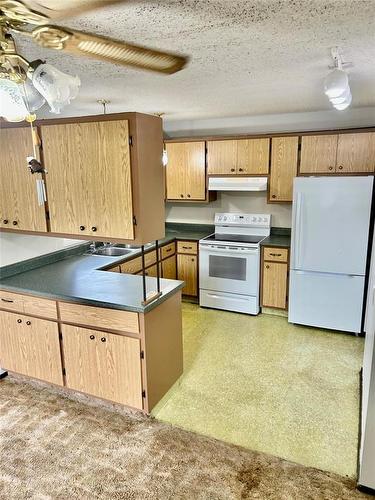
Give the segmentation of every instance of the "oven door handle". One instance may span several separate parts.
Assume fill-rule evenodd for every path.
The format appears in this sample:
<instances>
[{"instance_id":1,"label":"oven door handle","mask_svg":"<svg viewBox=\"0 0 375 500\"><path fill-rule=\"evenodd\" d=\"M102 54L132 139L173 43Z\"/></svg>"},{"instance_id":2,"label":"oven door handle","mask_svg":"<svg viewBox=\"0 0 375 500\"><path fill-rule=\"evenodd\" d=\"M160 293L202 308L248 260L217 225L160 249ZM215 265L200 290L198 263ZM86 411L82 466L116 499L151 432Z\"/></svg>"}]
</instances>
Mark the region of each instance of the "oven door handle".
<instances>
[{"instance_id":1,"label":"oven door handle","mask_svg":"<svg viewBox=\"0 0 375 500\"><path fill-rule=\"evenodd\" d=\"M244 255L256 255L260 252L258 248L254 248L242 250L238 250L231 248L221 248L208 246L204 245L200 245L199 250L201 251L199 252L212 253L219 253L223 255L228 255L234 257Z\"/></svg>"}]
</instances>

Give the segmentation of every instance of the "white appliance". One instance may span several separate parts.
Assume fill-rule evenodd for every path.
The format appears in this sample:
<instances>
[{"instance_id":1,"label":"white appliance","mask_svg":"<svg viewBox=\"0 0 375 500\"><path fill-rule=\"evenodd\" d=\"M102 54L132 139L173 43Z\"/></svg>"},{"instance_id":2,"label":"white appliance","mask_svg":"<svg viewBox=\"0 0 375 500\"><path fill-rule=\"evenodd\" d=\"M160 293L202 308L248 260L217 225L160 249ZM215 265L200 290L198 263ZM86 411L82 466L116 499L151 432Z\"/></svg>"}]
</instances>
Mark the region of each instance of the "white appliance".
<instances>
[{"instance_id":1,"label":"white appliance","mask_svg":"<svg viewBox=\"0 0 375 500\"><path fill-rule=\"evenodd\" d=\"M372 257L368 288L365 329L366 334L363 365L362 404L361 439L359 462L359 481L360 489L375 493L375 235L374 233L372 248Z\"/></svg>"},{"instance_id":2,"label":"white appliance","mask_svg":"<svg viewBox=\"0 0 375 500\"><path fill-rule=\"evenodd\" d=\"M215 233L200 240L199 245L200 261L199 265L200 301L201 306L252 314L259 314L260 242L270 234L271 215L266 214L219 213L215 215Z\"/></svg>"},{"instance_id":3,"label":"white appliance","mask_svg":"<svg viewBox=\"0 0 375 500\"><path fill-rule=\"evenodd\" d=\"M208 190L219 191L266 191L267 189L268 177L210 177L208 183Z\"/></svg>"},{"instance_id":4,"label":"white appliance","mask_svg":"<svg viewBox=\"0 0 375 500\"><path fill-rule=\"evenodd\" d=\"M293 201L290 284L289 291L289 322L356 333L361 332L366 268L373 184L373 177L305 177L295 178L294 183Z\"/></svg>"}]
</instances>

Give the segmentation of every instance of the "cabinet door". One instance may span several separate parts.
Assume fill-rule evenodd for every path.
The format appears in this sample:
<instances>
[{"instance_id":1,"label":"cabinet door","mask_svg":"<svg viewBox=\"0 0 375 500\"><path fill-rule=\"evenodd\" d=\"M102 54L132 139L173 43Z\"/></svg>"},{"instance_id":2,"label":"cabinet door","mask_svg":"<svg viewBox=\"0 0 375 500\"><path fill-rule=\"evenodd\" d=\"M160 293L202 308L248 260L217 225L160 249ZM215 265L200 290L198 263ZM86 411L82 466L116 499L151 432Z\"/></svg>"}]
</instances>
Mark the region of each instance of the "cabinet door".
<instances>
[{"instance_id":1,"label":"cabinet door","mask_svg":"<svg viewBox=\"0 0 375 500\"><path fill-rule=\"evenodd\" d=\"M178 254L177 257L177 274L179 280L185 281L185 286L183 289L183 294L191 296L197 296L197 256Z\"/></svg>"},{"instance_id":2,"label":"cabinet door","mask_svg":"<svg viewBox=\"0 0 375 500\"><path fill-rule=\"evenodd\" d=\"M33 156L33 143L30 128L26 128L0 129L0 142L1 146L0 167L0 227L23 230L36 231L43 232L47 230L45 209L44 202L38 203L37 186L37 180L41 180L41 174L31 174L27 164L27 156Z\"/></svg>"},{"instance_id":3,"label":"cabinet door","mask_svg":"<svg viewBox=\"0 0 375 500\"><path fill-rule=\"evenodd\" d=\"M42 134L45 163L48 172L47 176L51 231L58 233L79 234L87 236L99 236L124 239L134 239L133 225L131 171L129 145L128 120L110 121L50 125L42 127Z\"/></svg>"},{"instance_id":4,"label":"cabinet door","mask_svg":"<svg viewBox=\"0 0 375 500\"><path fill-rule=\"evenodd\" d=\"M271 172L270 179L270 201L280 202L291 202L293 195L293 180L297 173L298 145L298 137L294 136L290 137L272 138Z\"/></svg>"},{"instance_id":5,"label":"cabinet door","mask_svg":"<svg viewBox=\"0 0 375 500\"><path fill-rule=\"evenodd\" d=\"M162 261L162 277L166 279L176 279L176 256L174 255Z\"/></svg>"},{"instance_id":6,"label":"cabinet door","mask_svg":"<svg viewBox=\"0 0 375 500\"><path fill-rule=\"evenodd\" d=\"M208 174L235 174L237 170L237 140L226 140L222 141L207 141L207 164Z\"/></svg>"},{"instance_id":7,"label":"cabinet door","mask_svg":"<svg viewBox=\"0 0 375 500\"><path fill-rule=\"evenodd\" d=\"M302 137L300 173L335 173L338 135L319 135L317 136L304 136Z\"/></svg>"},{"instance_id":8,"label":"cabinet door","mask_svg":"<svg viewBox=\"0 0 375 500\"><path fill-rule=\"evenodd\" d=\"M74 326L63 325L63 348L66 372L66 378L67 386L73 389L136 408L142 408L142 392L140 346L140 340L132 338Z\"/></svg>"},{"instance_id":9,"label":"cabinet door","mask_svg":"<svg viewBox=\"0 0 375 500\"><path fill-rule=\"evenodd\" d=\"M245 139L237 141L237 174L260 175L267 175L269 172L269 160L270 138L263 138L261 139Z\"/></svg>"},{"instance_id":10,"label":"cabinet door","mask_svg":"<svg viewBox=\"0 0 375 500\"><path fill-rule=\"evenodd\" d=\"M262 305L266 307L271 307L285 309L287 302L287 279L288 267L287 263L264 262L263 269L263 276Z\"/></svg>"},{"instance_id":11,"label":"cabinet door","mask_svg":"<svg viewBox=\"0 0 375 500\"><path fill-rule=\"evenodd\" d=\"M166 146L168 157L168 163L166 170L167 199L180 199L205 200L206 195L205 144L202 140L201 142L173 143L168 143Z\"/></svg>"},{"instance_id":12,"label":"cabinet door","mask_svg":"<svg viewBox=\"0 0 375 500\"><path fill-rule=\"evenodd\" d=\"M38 319L4 311L0 311L0 366L9 370L25 375L59 385L63 385L62 369L61 360L58 328L57 323L50 321Z\"/></svg>"},{"instance_id":13,"label":"cabinet door","mask_svg":"<svg viewBox=\"0 0 375 500\"><path fill-rule=\"evenodd\" d=\"M375 172L375 132L371 133L343 134L339 135L338 143L337 160L336 168L337 172L350 173L371 173Z\"/></svg>"}]
</instances>

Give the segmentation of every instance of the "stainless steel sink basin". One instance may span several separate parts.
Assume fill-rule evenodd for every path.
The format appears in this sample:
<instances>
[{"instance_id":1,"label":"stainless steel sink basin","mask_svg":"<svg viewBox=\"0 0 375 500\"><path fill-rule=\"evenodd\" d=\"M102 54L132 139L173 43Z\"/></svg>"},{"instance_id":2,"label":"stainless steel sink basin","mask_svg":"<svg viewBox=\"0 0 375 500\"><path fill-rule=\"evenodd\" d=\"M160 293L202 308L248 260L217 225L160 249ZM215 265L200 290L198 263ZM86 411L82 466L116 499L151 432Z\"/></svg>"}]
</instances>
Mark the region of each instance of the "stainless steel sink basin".
<instances>
[{"instance_id":1,"label":"stainless steel sink basin","mask_svg":"<svg viewBox=\"0 0 375 500\"><path fill-rule=\"evenodd\" d=\"M134 250L129 249L125 248L115 247L100 247L93 252L94 255L115 256L119 256L126 255L133 252Z\"/></svg>"}]
</instances>

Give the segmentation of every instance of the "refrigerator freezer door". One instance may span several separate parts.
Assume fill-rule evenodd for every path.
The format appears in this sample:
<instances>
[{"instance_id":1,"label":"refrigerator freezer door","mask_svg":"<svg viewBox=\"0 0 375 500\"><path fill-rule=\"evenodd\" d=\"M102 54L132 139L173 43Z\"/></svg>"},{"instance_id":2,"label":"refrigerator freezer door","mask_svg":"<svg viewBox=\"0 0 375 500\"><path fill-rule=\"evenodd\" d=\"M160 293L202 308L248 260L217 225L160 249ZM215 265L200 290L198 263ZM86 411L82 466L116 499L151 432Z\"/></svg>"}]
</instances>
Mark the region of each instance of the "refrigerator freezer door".
<instances>
[{"instance_id":1,"label":"refrigerator freezer door","mask_svg":"<svg viewBox=\"0 0 375 500\"><path fill-rule=\"evenodd\" d=\"M345 177L341 178L301 177L294 180L292 244L291 249L291 269L307 271L361 275L365 275L373 181L372 177Z\"/></svg>"},{"instance_id":2,"label":"refrigerator freezer door","mask_svg":"<svg viewBox=\"0 0 375 500\"><path fill-rule=\"evenodd\" d=\"M365 278L360 276L354 276L323 273L315 273L299 271L290 271L290 295L294 299L290 301L288 318L289 322L323 328L338 330L356 333L360 333L361 327L363 300Z\"/></svg>"}]
</instances>

